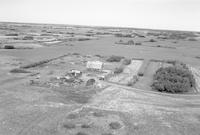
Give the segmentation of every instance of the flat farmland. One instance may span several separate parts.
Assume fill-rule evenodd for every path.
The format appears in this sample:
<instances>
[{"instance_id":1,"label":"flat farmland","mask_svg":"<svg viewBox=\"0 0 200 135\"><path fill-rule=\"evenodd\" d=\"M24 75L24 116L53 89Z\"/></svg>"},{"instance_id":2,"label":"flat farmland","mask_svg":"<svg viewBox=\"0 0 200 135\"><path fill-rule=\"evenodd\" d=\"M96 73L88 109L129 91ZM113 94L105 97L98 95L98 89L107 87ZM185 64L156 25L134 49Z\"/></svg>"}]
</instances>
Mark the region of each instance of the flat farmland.
<instances>
[{"instance_id":1,"label":"flat farmland","mask_svg":"<svg viewBox=\"0 0 200 135\"><path fill-rule=\"evenodd\" d=\"M177 43L179 47L175 49L162 48L156 47L151 47L147 44L148 45L136 46L117 45L116 46L115 41L121 39L115 37L109 36L111 37L106 37L98 39L99 40L77 41L73 42L74 46L57 46L38 48L34 49L18 50L6 50L0 49L0 53L5 55L9 55L29 60L30 61L37 61L43 59L51 58L65 54L75 52L86 55L87 54L96 55L96 54L104 56L117 55L118 55L130 58L137 58L152 59L165 60L167 59L178 60L182 61L191 65L200 65L200 61L196 58L195 57L199 55L200 50L198 47L200 41L194 42L189 42L185 41L185 42L182 41ZM172 42L166 41L165 44L173 44ZM161 44L156 42L152 44ZM190 46L187 45L190 44Z\"/></svg>"},{"instance_id":2,"label":"flat farmland","mask_svg":"<svg viewBox=\"0 0 200 135\"><path fill-rule=\"evenodd\" d=\"M0 23L0 127L0 135L134 135L198 135L200 131L200 95L198 91L191 93L183 93L175 94L160 92L151 89L154 73L161 67L167 67L172 65L165 62L181 61L189 66L196 80L198 90L199 89L200 49L200 33L196 32L150 30L127 28L115 28L44 24L8 23ZM119 74L113 74L116 67L124 66L123 72ZM138 80L132 86L126 85L133 77L137 76ZM96 69L87 69L87 61L93 61L93 67L99 67ZM125 59L132 59L129 65L123 64ZM113 61L108 60L111 56L115 56ZM142 75L137 73L142 69ZM106 78L111 76L110 81Z\"/></svg>"}]
</instances>

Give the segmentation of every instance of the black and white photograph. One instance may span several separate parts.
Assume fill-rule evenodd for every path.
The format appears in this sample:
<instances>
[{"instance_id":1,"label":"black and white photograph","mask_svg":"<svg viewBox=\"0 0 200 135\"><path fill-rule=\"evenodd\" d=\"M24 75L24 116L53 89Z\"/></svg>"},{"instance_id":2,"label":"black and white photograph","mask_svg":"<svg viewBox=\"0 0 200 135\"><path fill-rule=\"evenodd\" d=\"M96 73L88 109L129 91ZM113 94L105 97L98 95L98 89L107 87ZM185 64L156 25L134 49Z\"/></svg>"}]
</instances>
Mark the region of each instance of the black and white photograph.
<instances>
[{"instance_id":1,"label":"black and white photograph","mask_svg":"<svg viewBox=\"0 0 200 135\"><path fill-rule=\"evenodd\" d=\"M0 0L0 135L200 135L200 0Z\"/></svg>"}]
</instances>

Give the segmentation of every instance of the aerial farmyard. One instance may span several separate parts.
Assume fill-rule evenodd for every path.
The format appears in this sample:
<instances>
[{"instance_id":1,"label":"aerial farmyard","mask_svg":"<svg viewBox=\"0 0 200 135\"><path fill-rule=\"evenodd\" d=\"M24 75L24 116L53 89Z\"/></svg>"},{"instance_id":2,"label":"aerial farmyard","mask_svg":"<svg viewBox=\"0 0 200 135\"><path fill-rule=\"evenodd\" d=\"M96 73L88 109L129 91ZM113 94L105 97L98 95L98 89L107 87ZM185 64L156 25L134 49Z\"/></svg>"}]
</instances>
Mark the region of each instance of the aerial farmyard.
<instances>
[{"instance_id":1,"label":"aerial farmyard","mask_svg":"<svg viewBox=\"0 0 200 135\"><path fill-rule=\"evenodd\" d=\"M154 30L110 27L94 27L70 25L36 24L16 23L1 23L0 24L0 135L200 135L200 94L200 32Z\"/></svg>"}]
</instances>

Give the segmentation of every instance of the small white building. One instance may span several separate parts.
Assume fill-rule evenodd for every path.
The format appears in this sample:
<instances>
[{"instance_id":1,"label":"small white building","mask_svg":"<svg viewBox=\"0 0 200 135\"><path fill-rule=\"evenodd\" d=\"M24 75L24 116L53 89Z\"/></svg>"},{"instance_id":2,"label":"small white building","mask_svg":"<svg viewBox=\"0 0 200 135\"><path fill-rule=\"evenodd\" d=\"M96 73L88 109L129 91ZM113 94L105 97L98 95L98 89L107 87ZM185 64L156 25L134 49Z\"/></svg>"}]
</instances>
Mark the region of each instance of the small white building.
<instances>
[{"instance_id":1,"label":"small white building","mask_svg":"<svg viewBox=\"0 0 200 135\"><path fill-rule=\"evenodd\" d=\"M87 68L88 69L101 70L103 69L103 62L99 61L88 61L86 66Z\"/></svg>"},{"instance_id":2,"label":"small white building","mask_svg":"<svg viewBox=\"0 0 200 135\"><path fill-rule=\"evenodd\" d=\"M71 74L75 76L75 77L83 75L82 74L82 72L78 70L72 69L70 72Z\"/></svg>"}]
</instances>

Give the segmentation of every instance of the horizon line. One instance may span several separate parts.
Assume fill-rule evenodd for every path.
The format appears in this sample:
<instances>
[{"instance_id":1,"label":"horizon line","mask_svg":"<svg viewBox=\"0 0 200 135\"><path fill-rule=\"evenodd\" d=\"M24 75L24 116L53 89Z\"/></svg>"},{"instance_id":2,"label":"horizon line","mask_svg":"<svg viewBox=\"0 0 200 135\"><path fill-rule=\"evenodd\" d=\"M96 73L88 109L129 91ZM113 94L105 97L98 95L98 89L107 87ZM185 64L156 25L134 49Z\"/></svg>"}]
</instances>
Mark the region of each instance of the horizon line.
<instances>
[{"instance_id":1,"label":"horizon line","mask_svg":"<svg viewBox=\"0 0 200 135\"><path fill-rule=\"evenodd\" d=\"M176 32L174 31L183 32L200 32L200 31L185 30L169 29L164 29L160 28L162 29L145 28L138 28L127 26L115 26L101 25L102 26L98 25L90 25L76 24L72 24L56 23L49 23L33 22L21 22L5 21L0 21L0 23L9 23L24 24L31 24L46 25L63 25L74 26L89 27L96 27L105 28L124 29L130 29L141 30L145 30L160 31L172 31Z\"/></svg>"}]
</instances>

